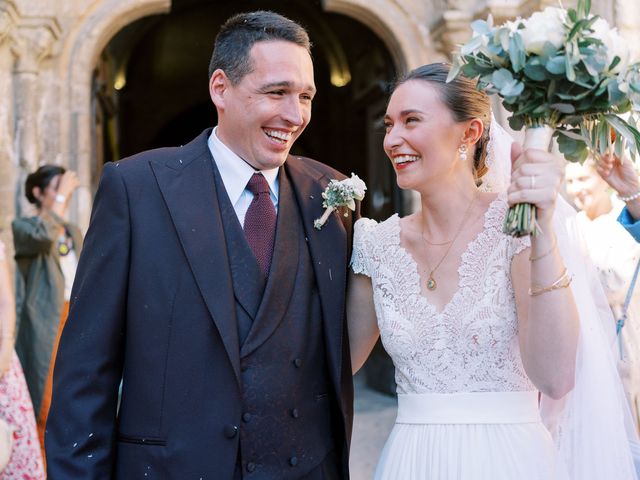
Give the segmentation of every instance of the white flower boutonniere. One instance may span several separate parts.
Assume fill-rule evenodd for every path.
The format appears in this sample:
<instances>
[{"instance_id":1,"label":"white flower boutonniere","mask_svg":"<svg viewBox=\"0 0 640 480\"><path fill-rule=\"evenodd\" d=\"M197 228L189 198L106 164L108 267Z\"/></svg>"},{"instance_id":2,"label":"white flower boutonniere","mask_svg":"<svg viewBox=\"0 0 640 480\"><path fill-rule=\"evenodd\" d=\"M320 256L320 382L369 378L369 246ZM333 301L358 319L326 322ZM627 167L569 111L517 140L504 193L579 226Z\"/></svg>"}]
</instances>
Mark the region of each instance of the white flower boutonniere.
<instances>
[{"instance_id":1,"label":"white flower boutonniere","mask_svg":"<svg viewBox=\"0 0 640 480\"><path fill-rule=\"evenodd\" d=\"M316 229L320 230L333 211L341 207L346 207L354 212L356 205L355 200L360 201L365 197L366 184L356 175L352 173L350 178L339 181L334 179L330 181L328 185L322 194L323 202L323 207L326 209L321 218L315 220L314 225ZM347 216L347 211L344 216Z\"/></svg>"}]
</instances>

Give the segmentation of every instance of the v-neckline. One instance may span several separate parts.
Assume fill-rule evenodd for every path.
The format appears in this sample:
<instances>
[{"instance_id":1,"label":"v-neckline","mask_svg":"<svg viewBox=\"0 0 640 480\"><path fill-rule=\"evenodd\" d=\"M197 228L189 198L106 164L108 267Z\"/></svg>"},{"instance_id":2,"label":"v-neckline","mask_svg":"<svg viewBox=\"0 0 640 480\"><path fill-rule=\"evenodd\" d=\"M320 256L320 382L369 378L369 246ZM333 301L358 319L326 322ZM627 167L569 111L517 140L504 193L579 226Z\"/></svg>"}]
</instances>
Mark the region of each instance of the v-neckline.
<instances>
[{"instance_id":1,"label":"v-neckline","mask_svg":"<svg viewBox=\"0 0 640 480\"><path fill-rule=\"evenodd\" d=\"M395 231L396 237L396 243L401 255L405 256L412 268L410 272L412 277L409 282L413 293L416 294L426 307L430 309L434 315L441 316L445 314L457 300L462 291L462 271L466 258L473 247L487 234L488 226L488 222L493 212L499 204L504 202L503 195L500 194L492 200L484 213L483 226L475 237L469 242L460 256L460 263L457 268L458 280L456 289L452 296L444 305L442 310L438 310L436 306L423 294L418 264L411 253L401 244L401 234L402 228L400 224L400 218L396 213L395 217L396 227Z\"/></svg>"}]
</instances>

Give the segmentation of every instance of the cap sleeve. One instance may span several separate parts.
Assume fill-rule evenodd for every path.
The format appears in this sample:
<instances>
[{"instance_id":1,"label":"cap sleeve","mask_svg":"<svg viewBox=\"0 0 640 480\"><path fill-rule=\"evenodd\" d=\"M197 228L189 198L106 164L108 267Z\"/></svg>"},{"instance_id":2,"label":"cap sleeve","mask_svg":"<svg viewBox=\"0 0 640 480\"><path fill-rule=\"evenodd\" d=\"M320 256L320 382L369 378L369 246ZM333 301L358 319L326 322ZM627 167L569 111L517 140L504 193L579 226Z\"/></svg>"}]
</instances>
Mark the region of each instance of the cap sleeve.
<instances>
[{"instance_id":1,"label":"cap sleeve","mask_svg":"<svg viewBox=\"0 0 640 480\"><path fill-rule=\"evenodd\" d=\"M368 218L362 218L357 220L354 226L354 239L353 248L350 266L353 272L357 274L362 274L371 277L371 246L373 231L378 222Z\"/></svg>"}]
</instances>

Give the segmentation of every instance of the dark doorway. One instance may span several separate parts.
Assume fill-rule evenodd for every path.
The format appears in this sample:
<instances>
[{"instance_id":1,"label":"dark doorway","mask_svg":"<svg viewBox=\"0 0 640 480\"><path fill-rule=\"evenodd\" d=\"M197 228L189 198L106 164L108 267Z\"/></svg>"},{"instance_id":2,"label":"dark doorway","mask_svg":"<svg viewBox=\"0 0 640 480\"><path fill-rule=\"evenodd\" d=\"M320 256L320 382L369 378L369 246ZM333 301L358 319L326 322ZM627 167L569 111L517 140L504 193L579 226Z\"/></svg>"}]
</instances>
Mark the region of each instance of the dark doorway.
<instances>
[{"instance_id":1,"label":"dark doorway","mask_svg":"<svg viewBox=\"0 0 640 480\"><path fill-rule=\"evenodd\" d=\"M312 41L316 84L318 91L313 108L312 121L294 147L293 153L311 157L328 164L347 174L354 172L367 181L369 188L362 214L381 220L396 212L405 213L401 195L395 184L395 177L382 149L383 132L380 121L386 102L387 88L396 76L394 62L382 41L368 28L350 17L324 12L320 1L299 0L271 1L241 0L232 2L195 0L174 0L170 14L147 17L131 24L119 32L105 48L94 77L96 121L95 144L98 171L104 162L119 159L146 149L184 144L216 122L216 114L208 94L207 70L214 39L221 23L233 13L261 9L274 10L299 22L307 28Z\"/></svg>"}]
</instances>

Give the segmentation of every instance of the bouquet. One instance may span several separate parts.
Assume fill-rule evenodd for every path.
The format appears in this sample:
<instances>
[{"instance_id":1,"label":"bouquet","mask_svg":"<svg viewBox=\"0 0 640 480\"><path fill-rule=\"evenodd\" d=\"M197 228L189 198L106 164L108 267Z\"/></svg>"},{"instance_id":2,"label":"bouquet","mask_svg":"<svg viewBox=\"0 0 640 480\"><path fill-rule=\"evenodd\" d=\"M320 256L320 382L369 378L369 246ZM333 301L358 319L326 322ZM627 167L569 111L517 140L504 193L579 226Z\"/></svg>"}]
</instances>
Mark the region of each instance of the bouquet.
<instances>
[{"instance_id":1,"label":"bouquet","mask_svg":"<svg viewBox=\"0 0 640 480\"><path fill-rule=\"evenodd\" d=\"M578 0L577 8L566 10L550 6L526 19L515 19L495 28L490 16L487 21L479 20L472 23L473 35L454 57L449 80L461 73L470 78L477 79L478 88L500 96L506 109L512 113L508 121L514 131L526 127L524 148L540 148L548 151L551 138L556 137L560 151L567 160L583 162L590 154L596 158L611 150L622 159L625 149L634 159L640 150L640 134L634 113L640 106L640 63L630 65L628 47L618 33L599 16L590 14L591 0ZM535 206L520 203L510 209L505 220L504 232L517 236L536 234Z\"/></svg>"},{"instance_id":2,"label":"bouquet","mask_svg":"<svg viewBox=\"0 0 640 480\"><path fill-rule=\"evenodd\" d=\"M351 177L340 181L332 179L322 194L324 212L320 218L315 220L314 225L316 229L320 230L334 210L344 207L354 211L356 207L355 201L361 201L364 197L367 188L365 182L352 172ZM348 211L345 210L344 216L348 216Z\"/></svg>"}]
</instances>

